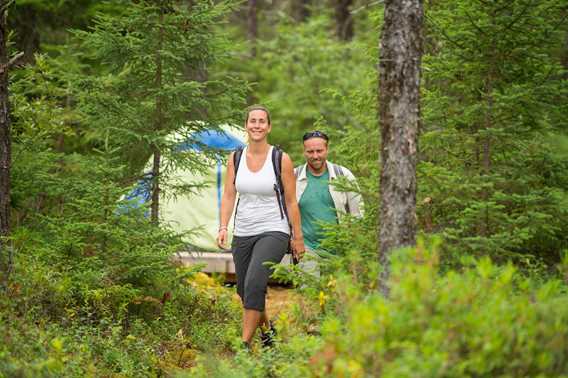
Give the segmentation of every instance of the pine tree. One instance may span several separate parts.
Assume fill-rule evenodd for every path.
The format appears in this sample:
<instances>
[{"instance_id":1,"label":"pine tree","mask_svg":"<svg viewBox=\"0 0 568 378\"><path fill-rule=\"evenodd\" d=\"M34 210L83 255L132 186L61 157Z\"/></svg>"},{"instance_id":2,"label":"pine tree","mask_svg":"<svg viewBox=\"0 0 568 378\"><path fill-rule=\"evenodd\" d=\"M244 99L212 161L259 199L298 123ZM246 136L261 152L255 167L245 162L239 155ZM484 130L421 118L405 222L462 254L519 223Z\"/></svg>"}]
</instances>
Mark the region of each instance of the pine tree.
<instances>
[{"instance_id":1,"label":"pine tree","mask_svg":"<svg viewBox=\"0 0 568 378\"><path fill-rule=\"evenodd\" d=\"M9 72L16 62L22 58L23 54L19 53L9 60L8 47L8 40L9 32L7 24L7 18L8 8L13 2L4 0L0 2L0 273L2 277L0 284L6 287L12 267L12 255L13 251L7 238L10 236L11 190L11 174L12 156L11 123L9 93Z\"/></svg>"},{"instance_id":2,"label":"pine tree","mask_svg":"<svg viewBox=\"0 0 568 378\"><path fill-rule=\"evenodd\" d=\"M51 49L52 45L64 43L68 36L67 29L72 28L85 28L95 9L100 11L113 12L121 11L119 7L114 5L112 1L102 2L95 0L65 1L40 0L20 0L14 2L10 9L10 16L8 20L8 27L14 32L13 41L18 51L24 52L23 63L35 63L34 54L43 53ZM49 45L49 49L44 48Z\"/></svg>"},{"instance_id":3,"label":"pine tree","mask_svg":"<svg viewBox=\"0 0 568 378\"><path fill-rule=\"evenodd\" d=\"M239 82L226 75L222 76L209 73L203 80L189 80L185 74L189 68L195 71L205 71L227 56L227 43L219 35L215 34L213 26L230 7L230 3L215 4L205 1L197 1L190 7L175 1L165 0L161 1L123 1L129 12L116 15L98 15L93 31L76 33L83 41L83 45L92 52L92 59L102 65L104 73L84 82L81 102L93 125L102 137L109 137L113 145L120 147L122 155L134 159L146 159L149 153L153 156L152 171L152 197L151 219L157 223L159 218L159 202L163 179L174 167L182 165L195 169L203 168L204 162L193 156L187 156L177 152L170 137L174 131L189 137L193 132L218 125L234 116L235 110L242 108L242 96Z\"/></svg>"},{"instance_id":4,"label":"pine tree","mask_svg":"<svg viewBox=\"0 0 568 378\"><path fill-rule=\"evenodd\" d=\"M10 253L7 241L10 230L10 179L11 157L11 149L10 120L8 94L8 65L7 42L8 34L6 22L6 15L8 2L3 0L0 4L0 111L0 267L3 277L2 284L7 281L10 268Z\"/></svg>"},{"instance_id":5,"label":"pine tree","mask_svg":"<svg viewBox=\"0 0 568 378\"><path fill-rule=\"evenodd\" d=\"M568 214L562 204L568 177L560 172L565 171L567 162L554 158L547 138L566 126L566 82L562 80L562 69L554 53L565 37L560 27L567 14L562 1L550 0L535 2L528 0L476 2L451 0L435 2L428 12L432 41L429 55L426 59L425 126L422 138L421 191L420 218L426 232L442 232L456 247L453 251L489 254L501 261L512 260L530 265L537 260L558 261L560 249L566 246L566 227Z\"/></svg>"}]
</instances>

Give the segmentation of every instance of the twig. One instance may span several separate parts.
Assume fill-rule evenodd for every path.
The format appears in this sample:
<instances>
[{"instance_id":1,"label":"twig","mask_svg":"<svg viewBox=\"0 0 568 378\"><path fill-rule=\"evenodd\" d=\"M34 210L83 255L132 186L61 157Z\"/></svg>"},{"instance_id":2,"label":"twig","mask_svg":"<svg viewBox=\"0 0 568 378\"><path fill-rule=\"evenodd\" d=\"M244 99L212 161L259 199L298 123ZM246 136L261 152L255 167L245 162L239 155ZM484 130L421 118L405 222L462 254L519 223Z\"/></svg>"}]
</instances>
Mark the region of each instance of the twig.
<instances>
[{"instance_id":1,"label":"twig","mask_svg":"<svg viewBox=\"0 0 568 378\"><path fill-rule=\"evenodd\" d=\"M8 63L0 65L0 75L5 73L7 69L8 69L16 64L24 55L24 53L23 52L19 52L8 61Z\"/></svg>"}]
</instances>

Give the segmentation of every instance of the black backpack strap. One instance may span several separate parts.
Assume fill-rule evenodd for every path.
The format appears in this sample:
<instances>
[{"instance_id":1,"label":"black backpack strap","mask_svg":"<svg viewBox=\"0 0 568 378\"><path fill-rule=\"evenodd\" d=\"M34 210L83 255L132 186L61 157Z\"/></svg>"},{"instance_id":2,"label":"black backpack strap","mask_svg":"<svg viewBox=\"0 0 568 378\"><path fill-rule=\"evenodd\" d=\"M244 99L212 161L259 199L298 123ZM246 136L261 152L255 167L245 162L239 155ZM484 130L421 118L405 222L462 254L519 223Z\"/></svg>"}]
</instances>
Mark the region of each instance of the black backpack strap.
<instances>
[{"instance_id":1,"label":"black backpack strap","mask_svg":"<svg viewBox=\"0 0 568 378\"><path fill-rule=\"evenodd\" d=\"M282 150L278 145L275 145L272 150L272 159L273 167L276 179L276 182L274 186L281 214L281 219L284 219L284 215L288 222L289 228L291 232L292 228L288 215L284 193L284 189L282 179L282 160L284 152ZM288 244L288 248L286 253L291 253L291 245L289 240ZM298 260L294 257L291 258L295 266L298 264Z\"/></svg>"},{"instance_id":2,"label":"black backpack strap","mask_svg":"<svg viewBox=\"0 0 568 378\"><path fill-rule=\"evenodd\" d=\"M236 182L236 178L238 170L244 149L244 147L238 147L234 152L233 158L234 170L234 179L233 184L237 183Z\"/></svg>"},{"instance_id":3,"label":"black backpack strap","mask_svg":"<svg viewBox=\"0 0 568 378\"><path fill-rule=\"evenodd\" d=\"M272 153L272 159L273 167L277 182L279 188L282 188L281 172L282 160L283 152L280 148L279 146L273 146Z\"/></svg>"},{"instance_id":4,"label":"black backpack strap","mask_svg":"<svg viewBox=\"0 0 568 378\"><path fill-rule=\"evenodd\" d=\"M240 163L244 149L242 146L237 148L234 152L233 156L234 172L234 178L233 183L235 186L236 182L236 179L237 173ZM233 228L235 228L236 220L236 216L240 200L240 196L238 199L237 197L237 203L235 207L234 222Z\"/></svg>"},{"instance_id":5,"label":"black backpack strap","mask_svg":"<svg viewBox=\"0 0 568 378\"><path fill-rule=\"evenodd\" d=\"M289 221L287 210L286 203L284 195L284 189L282 179L282 161L283 153L282 149L278 146L274 146L272 150L272 161L274 172L276 178L275 189L280 209L282 220L285 216Z\"/></svg>"}]
</instances>

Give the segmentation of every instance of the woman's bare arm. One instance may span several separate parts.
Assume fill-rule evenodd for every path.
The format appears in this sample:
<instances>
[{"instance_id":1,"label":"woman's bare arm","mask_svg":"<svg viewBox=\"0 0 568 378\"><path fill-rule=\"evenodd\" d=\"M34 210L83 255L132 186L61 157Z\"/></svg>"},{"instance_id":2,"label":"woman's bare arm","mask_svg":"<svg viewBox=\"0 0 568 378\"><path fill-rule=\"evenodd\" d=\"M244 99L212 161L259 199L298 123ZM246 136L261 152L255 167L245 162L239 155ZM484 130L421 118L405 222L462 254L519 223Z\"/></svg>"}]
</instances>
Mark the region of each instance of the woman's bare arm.
<instances>
[{"instance_id":1,"label":"woman's bare arm","mask_svg":"<svg viewBox=\"0 0 568 378\"><path fill-rule=\"evenodd\" d=\"M227 247L228 223L232 214L236 197L236 190L234 182L235 180L235 172L233 160L234 152L230 154L227 165L224 188L223 194L221 202L220 221L217 239L217 243L220 248L226 249Z\"/></svg>"},{"instance_id":2,"label":"woman's bare arm","mask_svg":"<svg viewBox=\"0 0 568 378\"><path fill-rule=\"evenodd\" d=\"M300 259L305 251L303 236L301 226L301 220L299 208L296 197L296 177L295 179L293 164L291 159L288 155L284 153L282 159L282 181L288 215L292 228L292 248L296 258Z\"/></svg>"}]
</instances>

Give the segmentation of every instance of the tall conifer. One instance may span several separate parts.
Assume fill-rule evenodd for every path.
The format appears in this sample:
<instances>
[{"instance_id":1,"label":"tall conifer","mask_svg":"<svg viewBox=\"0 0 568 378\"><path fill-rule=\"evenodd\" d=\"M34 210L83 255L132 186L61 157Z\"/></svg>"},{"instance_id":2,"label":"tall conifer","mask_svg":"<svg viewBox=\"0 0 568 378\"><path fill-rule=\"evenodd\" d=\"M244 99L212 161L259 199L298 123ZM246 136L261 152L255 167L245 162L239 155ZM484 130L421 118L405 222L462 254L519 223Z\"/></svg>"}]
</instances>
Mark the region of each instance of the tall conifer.
<instances>
[{"instance_id":1,"label":"tall conifer","mask_svg":"<svg viewBox=\"0 0 568 378\"><path fill-rule=\"evenodd\" d=\"M561 26L566 16L565 2L556 0L535 1L527 0L476 2L452 1L436 1L429 10L428 25L434 42L426 59L425 125L421 148L423 157L421 189L427 201L421 204L420 211L426 232L441 231L458 247L454 251L491 255L501 261L512 260L533 265L537 260L558 261L558 251L566 246L565 226L568 216L565 208L567 176L558 172L565 171L567 162L555 158L547 138L566 127L566 85L559 59L553 54L563 43L564 33Z\"/></svg>"},{"instance_id":2,"label":"tall conifer","mask_svg":"<svg viewBox=\"0 0 568 378\"><path fill-rule=\"evenodd\" d=\"M152 193L151 219L157 223L159 216L159 200L163 179L173 168L181 165L197 169L205 163L196 157L181 154L175 148L175 141L170 138L174 131L188 137L192 133L224 122L242 106L239 83L227 75L212 74L193 79L186 77L187 70L206 71L227 55L228 44L215 31L214 25L231 6L228 2L215 3L197 0L192 6L171 0L155 1L123 1L126 10L123 14L100 15L96 18L94 28L89 32L77 32L91 52L91 58L102 65L103 73L84 82L82 101L84 110L90 117L91 123L99 132L102 138L110 139L111 145L118 146L125 157L132 160L145 159L152 153L151 181Z\"/></svg>"}]
</instances>

